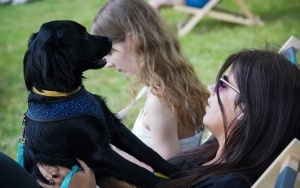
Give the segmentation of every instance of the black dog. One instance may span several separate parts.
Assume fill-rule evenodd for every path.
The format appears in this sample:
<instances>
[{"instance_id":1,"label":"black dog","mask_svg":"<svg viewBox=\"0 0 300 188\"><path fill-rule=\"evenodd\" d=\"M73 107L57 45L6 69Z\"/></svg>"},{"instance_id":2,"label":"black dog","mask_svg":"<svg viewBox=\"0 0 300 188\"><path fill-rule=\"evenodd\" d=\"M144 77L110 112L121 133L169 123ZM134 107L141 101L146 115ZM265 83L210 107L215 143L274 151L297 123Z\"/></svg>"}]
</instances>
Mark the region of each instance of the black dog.
<instances>
[{"instance_id":1,"label":"black dog","mask_svg":"<svg viewBox=\"0 0 300 188\"><path fill-rule=\"evenodd\" d=\"M82 84L84 70L102 68L106 62L103 57L109 53L112 45L110 39L106 37L89 35L83 26L73 21L52 21L42 25L39 31L31 36L28 45L28 49L24 57L24 77L26 86L29 91L28 104L29 108L24 117L25 135L24 167L36 178L46 181L41 175L36 164L41 163L51 165L60 165L70 168L74 165L78 165L76 158L82 159L94 170L97 181L103 177L113 176L119 180L123 180L139 187L155 187L162 179L150 172L126 160L111 149L110 143L147 164L151 166L156 172L160 172L168 176L178 169L164 160L150 148L145 145L126 128L120 121L108 108L104 100L100 96L89 93Z\"/></svg>"}]
</instances>

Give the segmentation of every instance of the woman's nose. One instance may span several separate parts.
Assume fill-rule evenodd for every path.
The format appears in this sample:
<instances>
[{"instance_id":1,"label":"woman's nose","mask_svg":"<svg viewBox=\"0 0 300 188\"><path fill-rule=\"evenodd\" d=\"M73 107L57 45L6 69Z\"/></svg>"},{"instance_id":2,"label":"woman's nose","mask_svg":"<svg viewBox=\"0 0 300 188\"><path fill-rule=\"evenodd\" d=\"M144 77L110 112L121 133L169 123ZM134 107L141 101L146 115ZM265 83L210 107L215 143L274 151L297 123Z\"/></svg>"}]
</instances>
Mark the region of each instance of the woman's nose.
<instances>
[{"instance_id":1,"label":"woman's nose","mask_svg":"<svg viewBox=\"0 0 300 188\"><path fill-rule=\"evenodd\" d=\"M215 84L211 84L210 86L209 84L207 88L210 94L210 95L214 95L215 93Z\"/></svg>"}]
</instances>

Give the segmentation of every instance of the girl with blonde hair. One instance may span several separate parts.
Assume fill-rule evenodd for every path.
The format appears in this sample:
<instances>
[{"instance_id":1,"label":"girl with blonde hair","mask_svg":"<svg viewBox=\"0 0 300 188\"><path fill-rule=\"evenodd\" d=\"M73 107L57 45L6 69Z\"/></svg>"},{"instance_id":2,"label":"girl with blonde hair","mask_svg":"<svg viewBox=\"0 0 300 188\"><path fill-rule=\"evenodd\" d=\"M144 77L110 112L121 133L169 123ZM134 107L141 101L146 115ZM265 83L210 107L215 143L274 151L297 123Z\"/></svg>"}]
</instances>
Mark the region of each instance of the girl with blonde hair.
<instances>
[{"instance_id":1,"label":"girl with blonde hair","mask_svg":"<svg viewBox=\"0 0 300 188\"><path fill-rule=\"evenodd\" d=\"M141 140L160 154L163 158L167 159L182 151L192 148L199 145L203 126L202 121L205 111L205 107L208 96L208 92L202 83L198 79L191 65L181 52L178 41L163 21L158 12L153 9L148 3L143 0L109 0L99 11L94 20L92 28L92 34L111 37L113 45L111 53L106 56L107 63L107 67L114 68L128 77L134 76L133 86L133 92L136 92L140 86L146 85L148 88L146 102L135 122L133 129L133 133L137 135Z\"/></svg>"}]
</instances>

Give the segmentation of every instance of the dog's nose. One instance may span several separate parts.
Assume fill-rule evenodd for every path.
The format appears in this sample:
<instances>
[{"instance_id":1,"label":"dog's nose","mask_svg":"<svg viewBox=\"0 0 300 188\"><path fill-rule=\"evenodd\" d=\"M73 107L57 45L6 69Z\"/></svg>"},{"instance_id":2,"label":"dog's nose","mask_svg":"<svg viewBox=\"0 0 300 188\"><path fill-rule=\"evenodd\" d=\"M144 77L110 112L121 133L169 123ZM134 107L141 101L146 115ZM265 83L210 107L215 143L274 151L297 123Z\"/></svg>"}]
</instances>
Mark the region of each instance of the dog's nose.
<instances>
[{"instance_id":1,"label":"dog's nose","mask_svg":"<svg viewBox=\"0 0 300 188\"><path fill-rule=\"evenodd\" d=\"M109 36L108 39L109 44L110 42L110 48L112 48L112 40Z\"/></svg>"}]
</instances>

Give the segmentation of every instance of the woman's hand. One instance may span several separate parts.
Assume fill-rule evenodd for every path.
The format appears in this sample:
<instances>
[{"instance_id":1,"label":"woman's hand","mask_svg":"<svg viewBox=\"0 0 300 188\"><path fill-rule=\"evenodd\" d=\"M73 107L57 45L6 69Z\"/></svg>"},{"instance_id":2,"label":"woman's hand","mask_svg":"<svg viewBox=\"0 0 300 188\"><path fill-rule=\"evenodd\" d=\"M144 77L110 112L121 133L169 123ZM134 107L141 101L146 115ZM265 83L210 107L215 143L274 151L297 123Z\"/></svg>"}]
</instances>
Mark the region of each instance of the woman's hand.
<instances>
[{"instance_id":1,"label":"woman's hand","mask_svg":"<svg viewBox=\"0 0 300 188\"><path fill-rule=\"evenodd\" d=\"M79 163L82 168L83 169L79 171L74 174L71 180L69 188L96 188L96 184L95 175L92 169L90 169L87 165L87 164L82 161L78 159L77 159Z\"/></svg>"},{"instance_id":2,"label":"woman's hand","mask_svg":"<svg viewBox=\"0 0 300 188\"><path fill-rule=\"evenodd\" d=\"M70 169L64 167L58 166L50 166L38 163L37 165L41 173L45 178L45 179L49 181L49 183L47 184L43 182L41 182L38 178L37 180L38 184L43 187L46 188L60 188L60 186L62 183L65 177L70 171Z\"/></svg>"},{"instance_id":3,"label":"woman's hand","mask_svg":"<svg viewBox=\"0 0 300 188\"><path fill-rule=\"evenodd\" d=\"M39 185L45 188L60 188L61 185L64 179L70 171L70 169L64 167L58 166L51 166L40 164L38 164L38 167L43 176L49 181L49 184L46 184L38 180L36 181L40 184ZM78 159L77 159L82 169L74 174L70 182L70 188L95 188L96 186L96 182L94 172L82 161Z\"/></svg>"}]
</instances>

